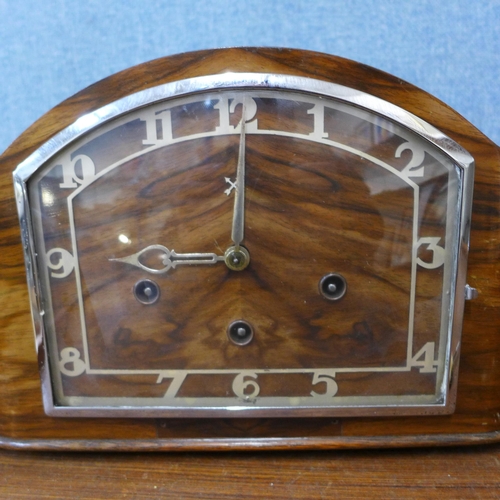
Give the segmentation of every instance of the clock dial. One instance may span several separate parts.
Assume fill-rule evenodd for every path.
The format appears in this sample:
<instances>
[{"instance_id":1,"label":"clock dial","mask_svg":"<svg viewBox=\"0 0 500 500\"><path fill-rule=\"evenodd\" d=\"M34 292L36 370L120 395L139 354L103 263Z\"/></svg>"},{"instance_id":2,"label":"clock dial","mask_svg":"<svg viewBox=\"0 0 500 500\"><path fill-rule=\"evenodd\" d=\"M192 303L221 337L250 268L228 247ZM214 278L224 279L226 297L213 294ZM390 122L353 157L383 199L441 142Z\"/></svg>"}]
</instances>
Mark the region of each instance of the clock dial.
<instances>
[{"instance_id":1,"label":"clock dial","mask_svg":"<svg viewBox=\"0 0 500 500\"><path fill-rule=\"evenodd\" d=\"M275 75L252 74L193 79L133 96L85 117L62 135L61 146L37 162L19 167L27 187L36 269L49 363L44 389L46 409L52 415L197 416L275 416L449 413L454 410L454 395L449 388L461 327L472 158L457 145L421 120L382 100L326 82Z\"/></svg>"}]
</instances>

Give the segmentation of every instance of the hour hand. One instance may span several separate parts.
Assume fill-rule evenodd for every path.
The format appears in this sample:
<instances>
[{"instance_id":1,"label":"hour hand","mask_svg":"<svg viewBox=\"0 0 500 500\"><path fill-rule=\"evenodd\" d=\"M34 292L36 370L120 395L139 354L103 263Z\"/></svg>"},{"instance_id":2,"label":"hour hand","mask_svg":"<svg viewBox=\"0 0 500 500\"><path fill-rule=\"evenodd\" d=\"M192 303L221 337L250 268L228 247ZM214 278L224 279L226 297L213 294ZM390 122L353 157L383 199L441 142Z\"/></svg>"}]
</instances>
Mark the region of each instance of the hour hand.
<instances>
[{"instance_id":1,"label":"hour hand","mask_svg":"<svg viewBox=\"0 0 500 500\"><path fill-rule=\"evenodd\" d=\"M213 265L220 261L224 261L225 257L212 253L176 253L173 249L171 250L162 245L151 245L138 252L122 258L110 258L109 261L121 262L132 265L152 274L164 274L174 267L174 269L179 265ZM155 256L158 257L162 267L152 267L155 260Z\"/></svg>"}]
</instances>

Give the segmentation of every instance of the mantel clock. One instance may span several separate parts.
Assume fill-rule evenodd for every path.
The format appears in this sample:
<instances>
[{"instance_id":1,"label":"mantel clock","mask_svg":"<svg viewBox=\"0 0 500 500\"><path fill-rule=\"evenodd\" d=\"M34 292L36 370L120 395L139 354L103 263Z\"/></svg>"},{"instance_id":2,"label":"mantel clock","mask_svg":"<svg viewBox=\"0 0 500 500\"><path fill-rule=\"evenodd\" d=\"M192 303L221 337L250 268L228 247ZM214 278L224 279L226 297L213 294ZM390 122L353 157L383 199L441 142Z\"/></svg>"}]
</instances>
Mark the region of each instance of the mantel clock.
<instances>
[{"instance_id":1,"label":"mantel clock","mask_svg":"<svg viewBox=\"0 0 500 500\"><path fill-rule=\"evenodd\" d=\"M500 409L498 306L499 149L461 117L425 92L377 70L336 57L296 50L243 48L196 52L153 61L107 78L60 104L27 130L0 158L2 214L2 303L0 441L4 447L143 450L387 446L497 441Z\"/></svg>"}]
</instances>

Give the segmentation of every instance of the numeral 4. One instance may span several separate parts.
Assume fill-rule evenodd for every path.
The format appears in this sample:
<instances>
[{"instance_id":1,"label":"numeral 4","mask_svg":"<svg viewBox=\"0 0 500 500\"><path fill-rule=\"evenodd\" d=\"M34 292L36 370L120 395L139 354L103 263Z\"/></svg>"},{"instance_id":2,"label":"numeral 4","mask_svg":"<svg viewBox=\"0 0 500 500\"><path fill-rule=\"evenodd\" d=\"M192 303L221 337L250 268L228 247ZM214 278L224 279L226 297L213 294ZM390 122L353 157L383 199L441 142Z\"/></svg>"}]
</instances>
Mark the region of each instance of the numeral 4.
<instances>
[{"instance_id":1,"label":"numeral 4","mask_svg":"<svg viewBox=\"0 0 500 500\"><path fill-rule=\"evenodd\" d=\"M411 360L410 367L416 367L420 369L420 373L435 373L436 371L437 361L434 360L435 350L435 342L428 342L415 354Z\"/></svg>"}]
</instances>

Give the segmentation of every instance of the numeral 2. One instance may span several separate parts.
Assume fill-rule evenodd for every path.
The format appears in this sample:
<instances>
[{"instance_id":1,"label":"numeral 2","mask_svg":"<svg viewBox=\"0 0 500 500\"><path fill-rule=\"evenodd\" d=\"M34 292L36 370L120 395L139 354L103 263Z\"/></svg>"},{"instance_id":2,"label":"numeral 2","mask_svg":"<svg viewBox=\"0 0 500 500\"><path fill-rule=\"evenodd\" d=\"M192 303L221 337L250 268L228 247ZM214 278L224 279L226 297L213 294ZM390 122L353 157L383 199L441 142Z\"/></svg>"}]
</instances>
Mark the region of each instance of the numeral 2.
<instances>
[{"instance_id":1,"label":"numeral 2","mask_svg":"<svg viewBox=\"0 0 500 500\"><path fill-rule=\"evenodd\" d=\"M422 148L417 145L410 142L402 143L396 150L395 155L396 158L400 158L402 153L407 150L411 151L412 158L403 170L402 173L408 177L424 177L424 166L422 166L425 158L425 152Z\"/></svg>"}]
</instances>

